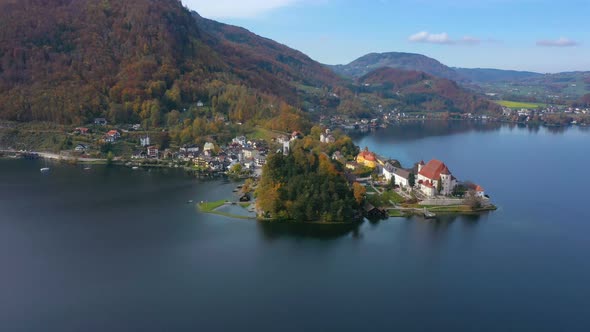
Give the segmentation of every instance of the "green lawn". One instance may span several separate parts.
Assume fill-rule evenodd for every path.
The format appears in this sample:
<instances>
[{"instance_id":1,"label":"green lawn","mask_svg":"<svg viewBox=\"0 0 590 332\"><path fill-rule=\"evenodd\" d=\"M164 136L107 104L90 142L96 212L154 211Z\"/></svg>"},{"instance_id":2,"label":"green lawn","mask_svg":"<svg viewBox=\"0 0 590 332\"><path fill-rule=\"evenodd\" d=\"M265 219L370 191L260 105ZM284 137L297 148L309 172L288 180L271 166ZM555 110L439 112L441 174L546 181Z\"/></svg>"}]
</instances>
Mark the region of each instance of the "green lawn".
<instances>
[{"instance_id":1,"label":"green lawn","mask_svg":"<svg viewBox=\"0 0 590 332\"><path fill-rule=\"evenodd\" d=\"M505 107L518 109L523 108L531 109L533 108L544 107L547 105L540 103L519 102L513 101L502 100L500 101L496 101L498 104Z\"/></svg>"},{"instance_id":2,"label":"green lawn","mask_svg":"<svg viewBox=\"0 0 590 332\"><path fill-rule=\"evenodd\" d=\"M405 216L403 212L399 210L389 210L389 216L392 217L403 217Z\"/></svg>"},{"instance_id":3,"label":"green lawn","mask_svg":"<svg viewBox=\"0 0 590 332\"><path fill-rule=\"evenodd\" d=\"M207 202L199 203L198 205L201 210L201 211L209 213L224 205L225 204L225 200L220 200L218 201L211 202Z\"/></svg>"}]
</instances>

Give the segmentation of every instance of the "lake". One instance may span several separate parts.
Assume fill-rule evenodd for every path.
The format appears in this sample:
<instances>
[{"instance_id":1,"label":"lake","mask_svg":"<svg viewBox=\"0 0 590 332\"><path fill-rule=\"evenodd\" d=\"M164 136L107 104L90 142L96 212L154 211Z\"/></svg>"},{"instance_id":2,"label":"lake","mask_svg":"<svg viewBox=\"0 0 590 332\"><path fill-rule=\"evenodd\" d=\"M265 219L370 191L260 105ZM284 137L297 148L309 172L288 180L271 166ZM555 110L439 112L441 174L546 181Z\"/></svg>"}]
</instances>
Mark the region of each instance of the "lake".
<instances>
[{"instance_id":1,"label":"lake","mask_svg":"<svg viewBox=\"0 0 590 332\"><path fill-rule=\"evenodd\" d=\"M50 175L40 174L41 161L0 160L0 331L435 331L587 331L590 324L590 241L589 178L588 174L590 131L579 127L562 130L464 122L414 122L355 137L358 145L399 160L406 167L419 160L442 159L459 179L472 180L483 186L500 210L477 217L446 217L434 220L395 218L375 223L366 222L357 227L321 227L266 224L202 214L189 201L226 199L236 184L226 180L197 180L174 170L151 171L96 167L87 172L80 167L53 165Z\"/></svg>"}]
</instances>

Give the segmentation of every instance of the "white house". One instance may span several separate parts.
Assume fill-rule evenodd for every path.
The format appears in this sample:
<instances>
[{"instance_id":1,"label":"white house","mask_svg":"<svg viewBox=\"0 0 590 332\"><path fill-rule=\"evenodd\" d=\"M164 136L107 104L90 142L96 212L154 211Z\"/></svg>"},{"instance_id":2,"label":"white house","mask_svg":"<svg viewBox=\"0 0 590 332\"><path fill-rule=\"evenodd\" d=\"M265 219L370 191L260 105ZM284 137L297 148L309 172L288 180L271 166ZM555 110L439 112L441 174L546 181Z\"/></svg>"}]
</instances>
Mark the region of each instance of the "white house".
<instances>
[{"instance_id":1,"label":"white house","mask_svg":"<svg viewBox=\"0 0 590 332\"><path fill-rule=\"evenodd\" d=\"M245 136L239 136L233 139L232 138L232 143L234 143L238 144L242 146L245 146L247 144L247 140Z\"/></svg>"},{"instance_id":2,"label":"white house","mask_svg":"<svg viewBox=\"0 0 590 332\"><path fill-rule=\"evenodd\" d=\"M117 130L112 130L108 132L105 137L105 141L109 143L113 143L122 136L121 135Z\"/></svg>"},{"instance_id":3,"label":"white house","mask_svg":"<svg viewBox=\"0 0 590 332\"><path fill-rule=\"evenodd\" d=\"M485 196L485 191L481 186L476 184L471 183L467 185L467 187L468 189L473 191L477 197L484 198Z\"/></svg>"},{"instance_id":4,"label":"white house","mask_svg":"<svg viewBox=\"0 0 590 332\"><path fill-rule=\"evenodd\" d=\"M140 144L142 147L146 147L150 145L150 137L148 136L144 136L146 137L141 137L140 140Z\"/></svg>"},{"instance_id":5,"label":"white house","mask_svg":"<svg viewBox=\"0 0 590 332\"><path fill-rule=\"evenodd\" d=\"M243 149L242 152L244 156L244 158L249 160L258 158L259 156L259 151L254 149Z\"/></svg>"},{"instance_id":6,"label":"white house","mask_svg":"<svg viewBox=\"0 0 590 332\"><path fill-rule=\"evenodd\" d=\"M388 161L382 168L382 174L388 182L393 178L395 179L395 184L401 187L409 187L409 180L410 172L404 169L395 167Z\"/></svg>"},{"instance_id":7,"label":"white house","mask_svg":"<svg viewBox=\"0 0 590 332\"><path fill-rule=\"evenodd\" d=\"M422 160L418 165L418 172L417 183L420 189L425 195L430 197L438 194L443 195L450 195L457 184L456 179L451 173L446 165L442 161L436 160L431 160L426 166Z\"/></svg>"},{"instance_id":8,"label":"white house","mask_svg":"<svg viewBox=\"0 0 590 332\"><path fill-rule=\"evenodd\" d=\"M210 151L215 149L215 147L213 143L208 142L204 144L204 146L203 151L206 152Z\"/></svg>"},{"instance_id":9,"label":"white house","mask_svg":"<svg viewBox=\"0 0 590 332\"><path fill-rule=\"evenodd\" d=\"M79 144L75 147L75 151L78 152L86 152L87 148L88 147L83 144Z\"/></svg>"}]
</instances>

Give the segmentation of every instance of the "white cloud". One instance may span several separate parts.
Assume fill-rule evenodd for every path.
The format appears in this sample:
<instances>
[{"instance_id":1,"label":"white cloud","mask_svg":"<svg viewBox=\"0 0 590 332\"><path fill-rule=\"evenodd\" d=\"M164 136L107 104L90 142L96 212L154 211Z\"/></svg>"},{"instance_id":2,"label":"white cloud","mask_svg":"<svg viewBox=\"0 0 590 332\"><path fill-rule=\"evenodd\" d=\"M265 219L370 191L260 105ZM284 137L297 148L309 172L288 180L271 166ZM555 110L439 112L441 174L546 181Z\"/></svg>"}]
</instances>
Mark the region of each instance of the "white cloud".
<instances>
[{"instance_id":1,"label":"white cloud","mask_svg":"<svg viewBox=\"0 0 590 332\"><path fill-rule=\"evenodd\" d=\"M408 37L408 40L412 42L419 43L443 44L448 45L476 45L482 43L481 39L471 36L465 36L460 39L455 40L450 37L448 33L444 32L440 33L430 33L427 31L422 31L412 35Z\"/></svg>"},{"instance_id":2,"label":"white cloud","mask_svg":"<svg viewBox=\"0 0 590 332\"><path fill-rule=\"evenodd\" d=\"M182 0L183 4L189 8L196 11L202 16L208 18L253 18L269 12L273 10L293 5L301 0Z\"/></svg>"},{"instance_id":3,"label":"white cloud","mask_svg":"<svg viewBox=\"0 0 590 332\"><path fill-rule=\"evenodd\" d=\"M445 32L437 34L432 34L426 31L422 31L412 35L409 37L409 41L414 42L424 43L443 44L451 44L452 41L447 33Z\"/></svg>"},{"instance_id":4,"label":"white cloud","mask_svg":"<svg viewBox=\"0 0 590 332\"><path fill-rule=\"evenodd\" d=\"M554 47L570 47L577 46L578 44L579 43L575 41L564 37L562 37L556 40L540 40L536 42L537 46Z\"/></svg>"}]
</instances>

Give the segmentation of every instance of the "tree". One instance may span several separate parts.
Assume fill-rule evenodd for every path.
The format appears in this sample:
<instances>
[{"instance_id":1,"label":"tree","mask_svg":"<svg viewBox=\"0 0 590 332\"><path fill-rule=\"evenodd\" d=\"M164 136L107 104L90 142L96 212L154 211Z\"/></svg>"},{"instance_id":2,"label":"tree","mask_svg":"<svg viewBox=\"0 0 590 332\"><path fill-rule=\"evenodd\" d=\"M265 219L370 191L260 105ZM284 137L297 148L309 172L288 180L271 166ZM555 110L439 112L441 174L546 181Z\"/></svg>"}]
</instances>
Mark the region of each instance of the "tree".
<instances>
[{"instance_id":1,"label":"tree","mask_svg":"<svg viewBox=\"0 0 590 332\"><path fill-rule=\"evenodd\" d=\"M359 205L363 203L366 197L366 188L359 183L358 182L354 182L353 184L353 188L354 196L356 201Z\"/></svg>"},{"instance_id":2,"label":"tree","mask_svg":"<svg viewBox=\"0 0 590 332\"><path fill-rule=\"evenodd\" d=\"M465 194L464 204L468 206L472 209L475 210L481 208L483 205L483 200L478 196L477 195L475 191L471 190L470 190Z\"/></svg>"},{"instance_id":3,"label":"tree","mask_svg":"<svg viewBox=\"0 0 590 332\"><path fill-rule=\"evenodd\" d=\"M442 178L438 180L437 183L437 188L436 188L438 193L442 193L441 192L443 188L442 183Z\"/></svg>"},{"instance_id":4,"label":"tree","mask_svg":"<svg viewBox=\"0 0 590 332\"><path fill-rule=\"evenodd\" d=\"M114 158L114 156L112 152L113 151L109 151L107 155L107 165L112 165L112 164Z\"/></svg>"},{"instance_id":5,"label":"tree","mask_svg":"<svg viewBox=\"0 0 590 332\"><path fill-rule=\"evenodd\" d=\"M411 188L412 186L412 189L415 185L415 175L414 173L410 173L409 176L408 181Z\"/></svg>"},{"instance_id":6,"label":"tree","mask_svg":"<svg viewBox=\"0 0 590 332\"><path fill-rule=\"evenodd\" d=\"M389 183L388 187L391 189L394 189L396 184L395 182L395 178L396 177L392 176Z\"/></svg>"}]
</instances>

